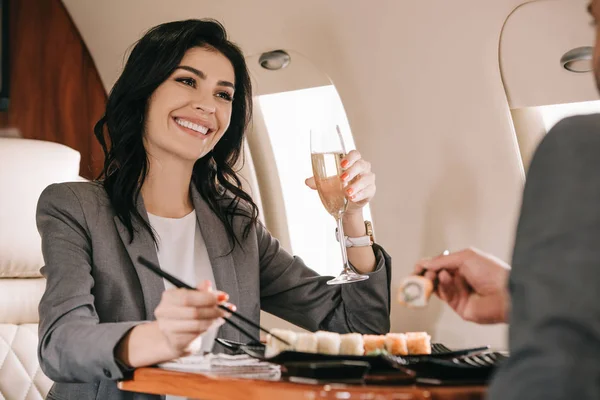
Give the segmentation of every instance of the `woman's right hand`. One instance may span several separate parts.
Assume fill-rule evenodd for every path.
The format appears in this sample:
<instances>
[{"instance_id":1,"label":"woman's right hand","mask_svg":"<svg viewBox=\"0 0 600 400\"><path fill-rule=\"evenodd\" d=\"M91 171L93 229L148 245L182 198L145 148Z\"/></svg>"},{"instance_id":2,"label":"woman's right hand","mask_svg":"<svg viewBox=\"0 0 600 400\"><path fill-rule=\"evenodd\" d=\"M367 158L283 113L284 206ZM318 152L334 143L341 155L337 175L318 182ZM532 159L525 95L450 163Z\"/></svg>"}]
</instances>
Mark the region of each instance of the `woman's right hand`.
<instances>
[{"instance_id":1,"label":"woman's right hand","mask_svg":"<svg viewBox=\"0 0 600 400\"><path fill-rule=\"evenodd\" d=\"M223 318L230 314L216 306L221 303L225 303L229 297L226 293L212 290L210 281L205 281L198 286L197 290L179 289L164 290L160 303L155 310L155 314L159 329L166 340L170 348L178 357L188 355L198 350L200 342L196 339L214 324L222 325L224 322ZM228 306L235 312L235 305Z\"/></svg>"}]
</instances>

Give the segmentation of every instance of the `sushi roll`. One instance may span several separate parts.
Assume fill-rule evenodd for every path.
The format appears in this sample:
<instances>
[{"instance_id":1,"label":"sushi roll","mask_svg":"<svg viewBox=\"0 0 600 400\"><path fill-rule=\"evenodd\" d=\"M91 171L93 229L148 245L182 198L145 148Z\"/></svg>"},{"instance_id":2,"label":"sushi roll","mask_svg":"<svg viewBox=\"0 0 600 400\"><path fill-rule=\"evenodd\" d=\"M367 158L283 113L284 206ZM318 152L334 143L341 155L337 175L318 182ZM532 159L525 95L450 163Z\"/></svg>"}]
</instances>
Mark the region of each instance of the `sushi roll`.
<instances>
[{"instance_id":1,"label":"sushi roll","mask_svg":"<svg viewBox=\"0 0 600 400\"><path fill-rule=\"evenodd\" d=\"M367 355L372 352L376 352L380 351L385 350L385 335L363 335L364 345L364 353Z\"/></svg>"},{"instance_id":2,"label":"sushi roll","mask_svg":"<svg viewBox=\"0 0 600 400\"><path fill-rule=\"evenodd\" d=\"M290 345L284 343L271 335L267 335L265 354L265 358L270 358L275 356L283 351L289 350L293 350L296 343L297 335L295 332L287 330L274 328L276 329L271 329L271 333L287 341Z\"/></svg>"},{"instance_id":3,"label":"sushi roll","mask_svg":"<svg viewBox=\"0 0 600 400\"><path fill-rule=\"evenodd\" d=\"M318 331L314 334L317 338L318 344L318 353L322 354L335 355L339 355L340 345L341 339L339 334L331 332L323 331Z\"/></svg>"},{"instance_id":4,"label":"sushi roll","mask_svg":"<svg viewBox=\"0 0 600 400\"><path fill-rule=\"evenodd\" d=\"M318 349L318 340L316 335L312 333L298 333L297 336L295 346L295 350L298 352L313 353L317 353Z\"/></svg>"},{"instance_id":5,"label":"sushi roll","mask_svg":"<svg viewBox=\"0 0 600 400\"><path fill-rule=\"evenodd\" d=\"M405 278L401 283L397 298L398 302L409 307L425 307L428 303L430 297L434 287L433 282L424 276L413 275Z\"/></svg>"},{"instance_id":6,"label":"sushi roll","mask_svg":"<svg viewBox=\"0 0 600 400\"><path fill-rule=\"evenodd\" d=\"M339 354L344 355L355 355L362 356L364 353L364 346L363 335L356 333L351 333L349 334L344 334L340 336L341 340L340 345Z\"/></svg>"},{"instance_id":7,"label":"sushi roll","mask_svg":"<svg viewBox=\"0 0 600 400\"><path fill-rule=\"evenodd\" d=\"M424 332L406 332L408 353L411 355L422 355L431 354L431 336Z\"/></svg>"},{"instance_id":8,"label":"sushi roll","mask_svg":"<svg viewBox=\"0 0 600 400\"><path fill-rule=\"evenodd\" d=\"M393 355L399 355L404 356L410 354L408 353L407 336L402 333L388 333L385 337L385 347L388 352Z\"/></svg>"}]
</instances>

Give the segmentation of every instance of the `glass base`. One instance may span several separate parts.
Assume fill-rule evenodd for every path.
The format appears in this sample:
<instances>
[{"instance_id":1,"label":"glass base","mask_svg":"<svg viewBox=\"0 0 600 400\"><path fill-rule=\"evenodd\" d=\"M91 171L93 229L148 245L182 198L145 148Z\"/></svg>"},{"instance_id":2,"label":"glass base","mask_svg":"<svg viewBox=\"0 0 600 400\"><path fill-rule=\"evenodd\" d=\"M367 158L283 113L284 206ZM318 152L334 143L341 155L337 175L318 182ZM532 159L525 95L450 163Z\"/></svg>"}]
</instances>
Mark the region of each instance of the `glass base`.
<instances>
[{"instance_id":1,"label":"glass base","mask_svg":"<svg viewBox=\"0 0 600 400\"><path fill-rule=\"evenodd\" d=\"M327 281L327 285L336 285L341 284L352 283L362 281L369 279L369 275L361 275L350 271L348 272L343 272L336 278Z\"/></svg>"}]
</instances>

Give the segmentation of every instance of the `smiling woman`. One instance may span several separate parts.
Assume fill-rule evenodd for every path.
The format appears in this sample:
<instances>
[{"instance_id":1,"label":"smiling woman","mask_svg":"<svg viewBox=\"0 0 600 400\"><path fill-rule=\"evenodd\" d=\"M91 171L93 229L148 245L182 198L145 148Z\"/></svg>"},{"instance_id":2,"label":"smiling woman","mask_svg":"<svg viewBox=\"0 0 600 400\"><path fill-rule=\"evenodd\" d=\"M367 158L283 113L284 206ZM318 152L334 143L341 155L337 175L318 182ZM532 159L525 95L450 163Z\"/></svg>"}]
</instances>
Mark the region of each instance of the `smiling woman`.
<instances>
[{"instance_id":1,"label":"smiling woman","mask_svg":"<svg viewBox=\"0 0 600 400\"><path fill-rule=\"evenodd\" d=\"M241 331L222 321L228 314L217 305L223 304L256 322L262 309L310 331L324 330L370 334L389 331L389 294L391 259L377 244L360 247L348 255L351 265L371 278L359 284L331 287L326 282L332 277L320 276L300 259L286 252L257 219L257 206L243 188L235 169L252 112L250 79L243 54L228 38L223 27L213 20L188 20L165 23L149 30L135 46L109 96L105 113L94 129L106 155L102 181L51 185L42 194L38 203L37 220L46 265L40 270L48 282L40 306L39 363L47 376L57 382L48 394L50 398L121 399L130 397L115 384L136 367L152 365L198 351L221 352L223 348L213 348L215 336L242 342ZM375 194L374 177L357 151L344 157L350 187L363 196L348 196L350 214L343 222L346 232L364 233L363 208ZM173 289L137 261L141 256L198 290ZM255 327L248 331L252 337L259 337ZM362 179L360 173L373 179Z\"/></svg>"}]
</instances>

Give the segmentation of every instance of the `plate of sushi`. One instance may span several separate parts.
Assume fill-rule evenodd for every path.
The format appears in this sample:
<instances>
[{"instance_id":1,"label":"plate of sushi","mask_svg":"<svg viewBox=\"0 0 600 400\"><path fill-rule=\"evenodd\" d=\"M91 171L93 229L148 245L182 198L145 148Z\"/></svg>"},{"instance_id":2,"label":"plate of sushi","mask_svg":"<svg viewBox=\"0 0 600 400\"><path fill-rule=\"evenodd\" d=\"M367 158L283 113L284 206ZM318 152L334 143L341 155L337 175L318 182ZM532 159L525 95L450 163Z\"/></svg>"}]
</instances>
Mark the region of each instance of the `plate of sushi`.
<instances>
[{"instance_id":1,"label":"plate of sushi","mask_svg":"<svg viewBox=\"0 0 600 400\"><path fill-rule=\"evenodd\" d=\"M463 357L489 351L489 346L457 350L452 350L441 344L431 342L431 336L425 332L389 333L385 335L364 335L356 333L340 334L332 332L320 331L314 333L298 332L281 329L272 329L265 343L243 344L219 338L217 342L234 351L239 351L259 359L285 366L290 364L305 363L366 362L370 367L369 374L393 371L400 371L407 375L415 376L416 370L422 376L426 376L427 366L432 364L438 378L439 370L445 368L463 367L463 364L453 362ZM287 343L278 340L275 336L282 339Z\"/></svg>"}]
</instances>

